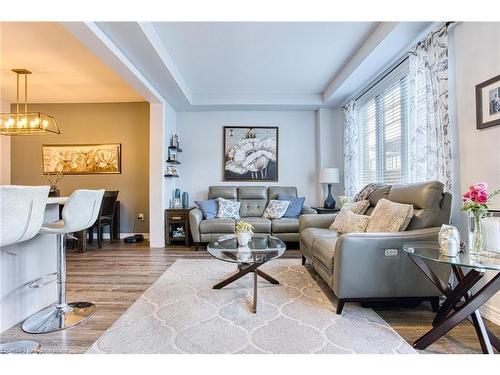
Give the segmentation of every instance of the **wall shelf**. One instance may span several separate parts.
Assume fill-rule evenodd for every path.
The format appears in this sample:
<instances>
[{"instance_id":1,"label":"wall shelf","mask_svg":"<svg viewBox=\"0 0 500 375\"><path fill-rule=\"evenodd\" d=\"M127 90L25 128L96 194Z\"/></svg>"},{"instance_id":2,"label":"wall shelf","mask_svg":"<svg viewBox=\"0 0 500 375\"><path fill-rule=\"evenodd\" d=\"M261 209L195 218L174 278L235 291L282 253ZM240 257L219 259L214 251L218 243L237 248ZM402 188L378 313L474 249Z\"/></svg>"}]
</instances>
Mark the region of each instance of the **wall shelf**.
<instances>
[{"instance_id":1,"label":"wall shelf","mask_svg":"<svg viewBox=\"0 0 500 375\"><path fill-rule=\"evenodd\" d=\"M170 175L172 174L168 175L170 174L165 174L164 177L172 177L177 178L180 176L178 175Z\"/></svg>"},{"instance_id":2,"label":"wall shelf","mask_svg":"<svg viewBox=\"0 0 500 375\"><path fill-rule=\"evenodd\" d=\"M167 159L169 160L166 160L167 163L175 165L180 165L181 163L179 161L175 160Z\"/></svg>"}]
</instances>

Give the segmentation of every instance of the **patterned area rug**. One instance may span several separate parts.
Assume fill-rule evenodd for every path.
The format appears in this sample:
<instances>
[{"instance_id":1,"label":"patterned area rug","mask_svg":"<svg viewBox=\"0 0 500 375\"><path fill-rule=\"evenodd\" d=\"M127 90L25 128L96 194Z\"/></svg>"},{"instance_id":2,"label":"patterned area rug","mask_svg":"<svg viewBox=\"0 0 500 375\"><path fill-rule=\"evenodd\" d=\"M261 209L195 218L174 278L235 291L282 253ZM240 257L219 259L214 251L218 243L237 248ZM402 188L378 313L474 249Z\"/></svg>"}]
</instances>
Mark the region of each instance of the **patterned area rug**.
<instances>
[{"instance_id":1,"label":"patterned area rug","mask_svg":"<svg viewBox=\"0 0 500 375\"><path fill-rule=\"evenodd\" d=\"M297 259L279 259L265 264L261 269L280 281L280 285L272 285L260 277L258 284L258 311L254 315L250 310L253 293L253 275L249 274L220 290L211 289L212 285L224 279L237 270L235 265L216 260L177 260L86 352L91 353L342 353L416 353L383 319L370 308L364 308L356 304L347 303L341 316L335 313L335 298L326 284L309 268L300 265Z\"/></svg>"}]
</instances>

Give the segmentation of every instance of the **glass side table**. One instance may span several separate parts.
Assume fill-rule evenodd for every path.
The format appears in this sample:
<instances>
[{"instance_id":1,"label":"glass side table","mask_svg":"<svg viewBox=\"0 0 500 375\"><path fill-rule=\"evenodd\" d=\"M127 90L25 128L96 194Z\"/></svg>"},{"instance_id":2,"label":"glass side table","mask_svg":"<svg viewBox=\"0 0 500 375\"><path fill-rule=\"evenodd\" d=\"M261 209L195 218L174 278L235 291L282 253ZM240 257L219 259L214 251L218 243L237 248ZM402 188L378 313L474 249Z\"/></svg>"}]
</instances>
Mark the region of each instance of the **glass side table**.
<instances>
[{"instance_id":1,"label":"glass side table","mask_svg":"<svg viewBox=\"0 0 500 375\"><path fill-rule=\"evenodd\" d=\"M488 330L483 321L478 309L500 289L500 257L471 257L465 253L461 253L456 257L448 257L440 254L438 244L434 242L414 242L404 244L402 248L418 267L443 294L446 298L440 307L432 323L433 328L423 336L414 342L413 346L417 349L425 349L464 320L468 320L475 328L483 353L494 354L493 347L500 352L500 341L492 332ZM453 287L446 280L441 280L428 263L433 263L449 264L458 283ZM496 272L495 276L483 286L476 291L472 291L473 287L484 277L486 270ZM468 272L464 273L465 268Z\"/></svg>"}]
</instances>

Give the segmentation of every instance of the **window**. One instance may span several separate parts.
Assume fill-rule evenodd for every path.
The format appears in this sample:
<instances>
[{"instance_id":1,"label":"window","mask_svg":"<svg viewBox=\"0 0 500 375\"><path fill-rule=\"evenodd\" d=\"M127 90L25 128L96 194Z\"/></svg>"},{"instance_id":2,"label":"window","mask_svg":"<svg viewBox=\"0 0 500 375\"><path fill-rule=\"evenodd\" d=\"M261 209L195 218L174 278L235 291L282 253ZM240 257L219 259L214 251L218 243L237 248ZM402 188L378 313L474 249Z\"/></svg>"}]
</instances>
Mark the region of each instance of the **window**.
<instances>
[{"instance_id":1,"label":"window","mask_svg":"<svg viewBox=\"0 0 500 375\"><path fill-rule=\"evenodd\" d=\"M408 178L407 157L408 93L408 61L406 60L380 80L360 97L357 101L357 120L359 135L359 177L358 181L360 185L358 189L371 182L382 182L390 184L407 182Z\"/></svg>"}]
</instances>

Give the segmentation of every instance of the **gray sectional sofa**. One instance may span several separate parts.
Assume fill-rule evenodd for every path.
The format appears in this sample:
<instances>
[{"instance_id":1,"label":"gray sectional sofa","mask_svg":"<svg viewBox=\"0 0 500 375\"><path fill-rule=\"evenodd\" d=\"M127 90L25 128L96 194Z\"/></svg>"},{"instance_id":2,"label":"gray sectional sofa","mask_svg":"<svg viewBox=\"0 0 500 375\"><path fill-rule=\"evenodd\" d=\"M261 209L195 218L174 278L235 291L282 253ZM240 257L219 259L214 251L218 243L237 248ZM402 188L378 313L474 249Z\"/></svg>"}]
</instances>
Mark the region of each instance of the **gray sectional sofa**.
<instances>
[{"instance_id":1,"label":"gray sectional sofa","mask_svg":"<svg viewBox=\"0 0 500 375\"><path fill-rule=\"evenodd\" d=\"M300 220L300 247L304 265L306 258L311 263L314 269L326 282L338 298L337 311L340 315L345 302L402 299L411 299L416 300L429 299L437 307L438 299L442 294L416 266L402 249L403 243L417 241L437 241L440 225L450 222L451 194L443 192L443 184L437 180L424 183L388 186L374 191L369 197L370 205L365 215L370 215L378 201L383 198L400 203L414 205L414 214L406 231L395 233L350 233L341 235L335 231L328 229L337 215L301 215ZM433 268L445 281L449 275L449 267L433 265Z\"/></svg>"},{"instance_id":2,"label":"gray sectional sofa","mask_svg":"<svg viewBox=\"0 0 500 375\"><path fill-rule=\"evenodd\" d=\"M215 199L219 197L234 200L241 202L240 213L241 219L250 223L254 226L254 233L262 233L271 234L287 242L298 242L299 238L299 218L284 218L271 220L261 217L270 199L277 199L279 192L294 197L298 196L296 187L267 186L224 186L209 186L208 199ZM189 212L189 222L193 240L197 246L202 243L206 243L216 240L219 236L235 233L235 224L236 220L232 219L219 218L211 219L204 219L201 209L195 208ZM314 214L317 212L308 207L304 207L301 214Z\"/></svg>"}]
</instances>

